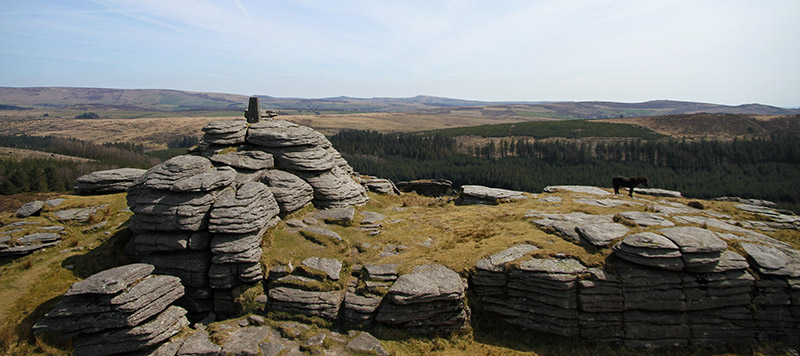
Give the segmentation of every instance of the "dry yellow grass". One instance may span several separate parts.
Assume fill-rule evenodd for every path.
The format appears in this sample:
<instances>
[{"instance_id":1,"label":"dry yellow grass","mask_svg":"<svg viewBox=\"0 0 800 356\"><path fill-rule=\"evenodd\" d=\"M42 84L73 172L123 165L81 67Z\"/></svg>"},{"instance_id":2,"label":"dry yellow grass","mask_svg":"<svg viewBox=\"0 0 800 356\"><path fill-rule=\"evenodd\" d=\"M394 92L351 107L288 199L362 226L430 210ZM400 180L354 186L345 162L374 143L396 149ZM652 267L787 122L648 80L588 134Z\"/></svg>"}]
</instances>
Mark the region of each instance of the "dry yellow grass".
<instances>
[{"instance_id":1,"label":"dry yellow grass","mask_svg":"<svg viewBox=\"0 0 800 356\"><path fill-rule=\"evenodd\" d=\"M52 135L75 138L95 143L106 143L119 141L141 143L152 149L163 149L170 139L182 136L196 136L201 134L201 128L211 122L222 120L239 119L243 116L227 116L205 117L196 116L124 119L87 119L55 118L25 115L21 116L12 116L8 114L0 116L0 132L12 135L24 134L38 136ZM526 121L531 120L518 118L494 118L448 115L380 113L368 113L364 114L315 115L282 115L278 118L314 128L326 134L332 134L343 129L355 129L388 132L428 130L443 128Z\"/></svg>"}]
</instances>

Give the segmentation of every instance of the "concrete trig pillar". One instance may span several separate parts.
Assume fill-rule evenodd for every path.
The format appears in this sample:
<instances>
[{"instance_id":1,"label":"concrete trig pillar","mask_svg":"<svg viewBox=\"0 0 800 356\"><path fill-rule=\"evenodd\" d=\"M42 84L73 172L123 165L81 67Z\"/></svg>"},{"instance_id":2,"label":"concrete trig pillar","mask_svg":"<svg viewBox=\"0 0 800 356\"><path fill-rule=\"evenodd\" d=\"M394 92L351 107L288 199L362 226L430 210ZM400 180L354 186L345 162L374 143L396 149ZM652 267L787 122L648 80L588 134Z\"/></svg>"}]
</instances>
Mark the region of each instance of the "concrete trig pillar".
<instances>
[{"instance_id":1,"label":"concrete trig pillar","mask_svg":"<svg viewBox=\"0 0 800 356\"><path fill-rule=\"evenodd\" d=\"M259 122L261 118L261 114L258 97L250 97L249 100L248 108L245 114L248 123L255 123Z\"/></svg>"}]
</instances>

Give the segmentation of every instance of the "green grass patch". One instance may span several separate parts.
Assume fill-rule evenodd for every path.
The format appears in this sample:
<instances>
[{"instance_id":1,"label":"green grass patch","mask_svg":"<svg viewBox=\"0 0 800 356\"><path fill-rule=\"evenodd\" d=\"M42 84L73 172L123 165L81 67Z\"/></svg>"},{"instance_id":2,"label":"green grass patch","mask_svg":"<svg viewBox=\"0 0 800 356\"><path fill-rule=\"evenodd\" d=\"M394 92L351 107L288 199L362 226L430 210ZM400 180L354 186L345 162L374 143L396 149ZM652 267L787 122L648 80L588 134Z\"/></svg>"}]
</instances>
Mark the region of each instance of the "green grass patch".
<instances>
[{"instance_id":1,"label":"green grass patch","mask_svg":"<svg viewBox=\"0 0 800 356\"><path fill-rule=\"evenodd\" d=\"M541 138L558 137L573 138L596 137L616 137L650 139L656 139L664 136L652 131L635 125L599 122L584 120L569 120L565 121L546 121L485 125L453 128L429 131L425 132L425 135L464 136L500 137L519 136Z\"/></svg>"}]
</instances>

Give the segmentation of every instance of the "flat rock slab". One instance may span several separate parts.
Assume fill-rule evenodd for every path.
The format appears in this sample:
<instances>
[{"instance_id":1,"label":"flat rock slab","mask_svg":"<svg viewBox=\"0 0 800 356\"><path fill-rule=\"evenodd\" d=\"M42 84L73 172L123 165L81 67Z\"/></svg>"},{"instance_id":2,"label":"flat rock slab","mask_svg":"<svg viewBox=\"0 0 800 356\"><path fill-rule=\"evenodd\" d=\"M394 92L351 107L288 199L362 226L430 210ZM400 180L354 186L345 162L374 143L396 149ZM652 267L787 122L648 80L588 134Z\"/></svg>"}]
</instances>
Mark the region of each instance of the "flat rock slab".
<instances>
[{"instance_id":1,"label":"flat rock slab","mask_svg":"<svg viewBox=\"0 0 800 356\"><path fill-rule=\"evenodd\" d=\"M171 191L180 192L202 192L220 189L230 185L234 182L237 175L236 171L232 168L228 167L219 167L221 168L214 169L188 177L176 181L170 188Z\"/></svg>"},{"instance_id":2,"label":"flat rock slab","mask_svg":"<svg viewBox=\"0 0 800 356\"><path fill-rule=\"evenodd\" d=\"M362 211L361 214L364 218L360 221L362 225L368 225L375 224L385 219L386 217L385 215L375 212L366 211Z\"/></svg>"},{"instance_id":3,"label":"flat rock slab","mask_svg":"<svg viewBox=\"0 0 800 356\"><path fill-rule=\"evenodd\" d=\"M23 204L15 213L16 217L21 218L27 218L27 217L39 214L45 205L45 201L38 201L38 200Z\"/></svg>"},{"instance_id":4,"label":"flat rock slab","mask_svg":"<svg viewBox=\"0 0 800 356\"><path fill-rule=\"evenodd\" d=\"M315 217L322 220L326 223L331 224L335 224L345 226L351 225L355 215L355 209L351 206L346 207L326 209L327 210L318 211L315 215Z\"/></svg>"},{"instance_id":5,"label":"flat rock slab","mask_svg":"<svg viewBox=\"0 0 800 356\"><path fill-rule=\"evenodd\" d=\"M661 189L653 188L635 188L635 192L639 194L654 196L663 197L682 198L682 192Z\"/></svg>"},{"instance_id":6,"label":"flat rock slab","mask_svg":"<svg viewBox=\"0 0 800 356\"><path fill-rule=\"evenodd\" d=\"M372 353L376 354L380 356L388 356L389 354L382 346L379 340L367 332L362 332L346 344L346 348L351 351L361 353Z\"/></svg>"},{"instance_id":7,"label":"flat rock slab","mask_svg":"<svg viewBox=\"0 0 800 356\"><path fill-rule=\"evenodd\" d=\"M324 244L325 239L331 239L335 241L343 241L340 235L335 232L321 227L311 226L312 227L307 227L300 230L301 235L302 235L313 242Z\"/></svg>"},{"instance_id":8,"label":"flat rock slab","mask_svg":"<svg viewBox=\"0 0 800 356\"><path fill-rule=\"evenodd\" d=\"M60 221L69 221L86 222L100 210L108 207L108 205L102 205L100 206L91 207L83 208L77 208L61 210L54 212L55 218Z\"/></svg>"},{"instance_id":9,"label":"flat rock slab","mask_svg":"<svg viewBox=\"0 0 800 356\"><path fill-rule=\"evenodd\" d=\"M560 274L575 275L583 272L587 269L580 262L572 258L560 259L548 259L532 258L522 262L519 267L519 270L529 272L540 272L546 274Z\"/></svg>"},{"instance_id":10,"label":"flat rock slab","mask_svg":"<svg viewBox=\"0 0 800 356\"><path fill-rule=\"evenodd\" d=\"M694 227L675 227L659 230L660 233L674 242L680 249L682 253L720 253L727 248L727 243L721 239L713 232L706 229Z\"/></svg>"},{"instance_id":11,"label":"flat rock slab","mask_svg":"<svg viewBox=\"0 0 800 356\"><path fill-rule=\"evenodd\" d=\"M457 300L463 298L465 289L460 277L457 273L444 266L435 264L423 265L414 267L413 273L401 275L390 289L387 297L391 299L394 303L403 305L443 300Z\"/></svg>"},{"instance_id":12,"label":"flat rock slab","mask_svg":"<svg viewBox=\"0 0 800 356\"><path fill-rule=\"evenodd\" d=\"M367 273L367 277L374 280L391 281L396 280L398 275L397 269L398 265L396 264L386 264L378 265L368 264L363 267Z\"/></svg>"},{"instance_id":13,"label":"flat rock slab","mask_svg":"<svg viewBox=\"0 0 800 356\"><path fill-rule=\"evenodd\" d=\"M150 169L135 182L134 185L141 181L144 187L152 189L163 190L169 190L175 182L190 177L210 171L214 168L211 162L206 158L198 156L188 155L180 155L172 158Z\"/></svg>"},{"instance_id":14,"label":"flat rock slab","mask_svg":"<svg viewBox=\"0 0 800 356\"><path fill-rule=\"evenodd\" d=\"M150 274L154 271L154 266L142 263L136 263L122 266L102 271L72 285L69 290L65 293L65 296L84 294L115 294L127 288L132 284Z\"/></svg>"},{"instance_id":15,"label":"flat rock slab","mask_svg":"<svg viewBox=\"0 0 800 356\"><path fill-rule=\"evenodd\" d=\"M212 162L240 169L255 170L269 169L274 167L274 157L269 153L261 151L242 151L223 154L218 154L214 155L209 158Z\"/></svg>"},{"instance_id":16,"label":"flat rock slab","mask_svg":"<svg viewBox=\"0 0 800 356\"><path fill-rule=\"evenodd\" d=\"M246 327L236 330L229 335L222 347L221 355L226 355L230 354L240 356L251 356L259 355L259 343L268 336L270 332L270 328L267 326L261 326L259 327Z\"/></svg>"},{"instance_id":17,"label":"flat rock slab","mask_svg":"<svg viewBox=\"0 0 800 356\"><path fill-rule=\"evenodd\" d=\"M310 257L303 261L301 264L304 268L309 269L315 270L323 273L330 279L335 281L339 280L342 267L342 261L335 259L330 258Z\"/></svg>"},{"instance_id":18,"label":"flat rock slab","mask_svg":"<svg viewBox=\"0 0 800 356\"><path fill-rule=\"evenodd\" d=\"M507 249L480 260L476 263L476 267L479 269L496 272L502 272L506 263L516 260L528 254L529 253L538 249L536 246L528 244L519 244L511 247Z\"/></svg>"},{"instance_id":19,"label":"flat rock slab","mask_svg":"<svg viewBox=\"0 0 800 356\"><path fill-rule=\"evenodd\" d=\"M609 223L613 222L611 215L598 215L588 214L581 212L571 212L573 213L561 214L539 213L526 214L527 218L539 218L530 221L532 223L543 228L554 230L576 242L580 241L580 235L575 231L575 227L582 225Z\"/></svg>"},{"instance_id":20,"label":"flat rock slab","mask_svg":"<svg viewBox=\"0 0 800 356\"><path fill-rule=\"evenodd\" d=\"M506 202L527 199L523 192L475 185L464 185L462 187L461 204L489 204L491 205Z\"/></svg>"},{"instance_id":21,"label":"flat rock slab","mask_svg":"<svg viewBox=\"0 0 800 356\"><path fill-rule=\"evenodd\" d=\"M667 219L661 214L642 212L631 211L629 212L622 212L616 215L640 226L663 226L668 227L676 225Z\"/></svg>"},{"instance_id":22,"label":"flat rock slab","mask_svg":"<svg viewBox=\"0 0 800 356\"><path fill-rule=\"evenodd\" d=\"M398 189L403 192L415 192L420 195L437 197L439 196L443 196L449 193L452 187L452 181L441 179L419 179L421 180L405 181L401 181L396 184Z\"/></svg>"},{"instance_id":23,"label":"flat rock slab","mask_svg":"<svg viewBox=\"0 0 800 356\"><path fill-rule=\"evenodd\" d=\"M98 171L77 178L75 189L78 194L103 194L123 192L135 182L140 177L148 171L135 168L120 168L118 169Z\"/></svg>"},{"instance_id":24,"label":"flat rock slab","mask_svg":"<svg viewBox=\"0 0 800 356\"><path fill-rule=\"evenodd\" d=\"M634 205L642 205L642 203L635 202L631 201L627 201L620 199L611 199L613 198L599 199L581 198L573 200L577 203L590 205L602 207L613 207L627 205L629 206Z\"/></svg>"},{"instance_id":25,"label":"flat rock slab","mask_svg":"<svg viewBox=\"0 0 800 356\"><path fill-rule=\"evenodd\" d=\"M267 185L273 194L280 207L281 212L286 213L296 211L312 201L314 197L314 190L309 184L299 177L291 173L279 170L267 170L261 178L261 182Z\"/></svg>"},{"instance_id":26,"label":"flat rock slab","mask_svg":"<svg viewBox=\"0 0 800 356\"><path fill-rule=\"evenodd\" d=\"M672 270L682 270L684 265L679 247L671 240L661 235L650 232L642 232L625 237L621 242L614 246L614 251L617 256L632 263Z\"/></svg>"},{"instance_id":27,"label":"flat rock slab","mask_svg":"<svg viewBox=\"0 0 800 356\"><path fill-rule=\"evenodd\" d=\"M323 135L309 127L303 126L282 120L273 120L271 121L262 121L251 124L247 134L246 141L254 145L276 148L298 146L312 146L323 145L328 142Z\"/></svg>"},{"instance_id":28,"label":"flat rock slab","mask_svg":"<svg viewBox=\"0 0 800 356\"><path fill-rule=\"evenodd\" d=\"M745 257L744 257L733 251L725 250L721 255L717 261L703 266L689 268L690 272L703 273L719 273L736 270L744 270L750 266Z\"/></svg>"},{"instance_id":29,"label":"flat rock slab","mask_svg":"<svg viewBox=\"0 0 800 356\"><path fill-rule=\"evenodd\" d=\"M603 247L609 245L614 240L624 236L630 231L630 229L621 224L615 223L601 223L599 224L582 225L575 228L581 238L596 247Z\"/></svg>"},{"instance_id":30,"label":"flat rock slab","mask_svg":"<svg viewBox=\"0 0 800 356\"><path fill-rule=\"evenodd\" d=\"M544 192L550 193L554 193L564 191L579 193L599 195L603 196L606 195L611 195L612 193L600 188L592 186L566 185L561 185L557 186L548 186L543 189Z\"/></svg>"},{"instance_id":31,"label":"flat rock slab","mask_svg":"<svg viewBox=\"0 0 800 356\"><path fill-rule=\"evenodd\" d=\"M47 243L57 241L61 239L61 236L57 233L35 233L27 235L17 239L19 242L27 245L39 243Z\"/></svg>"},{"instance_id":32,"label":"flat rock slab","mask_svg":"<svg viewBox=\"0 0 800 356\"><path fill-rule=\"evenodd\" d=\"M755 262L759 267L767 271L774 270L778 270L788 265L790 261L790 257L780 250L774 247L749 243L742 243L741 246L745 251Z\"/></svg>"},{"instance_id":33,"label":"flat rock slab","mask_svg":"<svg viewBox=\"0 0 800 356\"><path fill-rule=\"evenodd\" d=\"M187 338L179 350L177 354L179 356L214 355L219 355L222 349L221 347L211 342L208 332L204 330L201 330Z\"/></svg>"}]
</instances>

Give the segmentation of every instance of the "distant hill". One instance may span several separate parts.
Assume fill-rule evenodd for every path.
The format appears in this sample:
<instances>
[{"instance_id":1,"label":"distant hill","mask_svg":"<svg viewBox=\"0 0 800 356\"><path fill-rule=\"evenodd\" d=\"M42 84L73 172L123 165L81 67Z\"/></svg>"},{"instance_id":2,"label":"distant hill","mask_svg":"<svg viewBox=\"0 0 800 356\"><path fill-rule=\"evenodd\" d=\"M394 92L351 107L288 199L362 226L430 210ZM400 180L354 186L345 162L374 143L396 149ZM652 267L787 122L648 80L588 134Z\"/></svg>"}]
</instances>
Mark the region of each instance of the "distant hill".
<instances>
[{"instance_id":1,"label":"distant hill","mask_svg":"<svg viewBox=\"0 0 800 356\"><path fill-rule=\"evenodd\" d=\"M464 116L500 118L541 119L587 119L654 116L705 112L758 115L789 115L800 114L800 109L789 109L757 104L733 106L691 102L660 100L636 103L603 102L599 101L585 102L524 102L514 101L492 102L456 99L422 95L408 98L366 98L338 97L309 99L305 98L284 98L259 95L262 107L285 111L289 114L369 113L374 112ZM93 88L41 87L20 88L0 87L0 104L9 107L31 106L38 107L99 107L127 109L175 111L186 110L240 110L246 108L248 95L194 92L175 90L153 89L115 89Z\"/></svg>"},{"instance_id":2,"label":"distant hill","mask_svg":"<svg viewBox=\"0 0 800 356\"><path fill-rule=\"evenodd\" d=\"M611 123L621 123L632 124L646 128L661 134L676 137L703 137L719 139L729 139L735 137L767 136L774 133L791 133L800 135L800 115L765 116L761 115L696 113L698 114L679 114L651 117L625 118L602 120Z\"/></svg>"}]
</instances>

